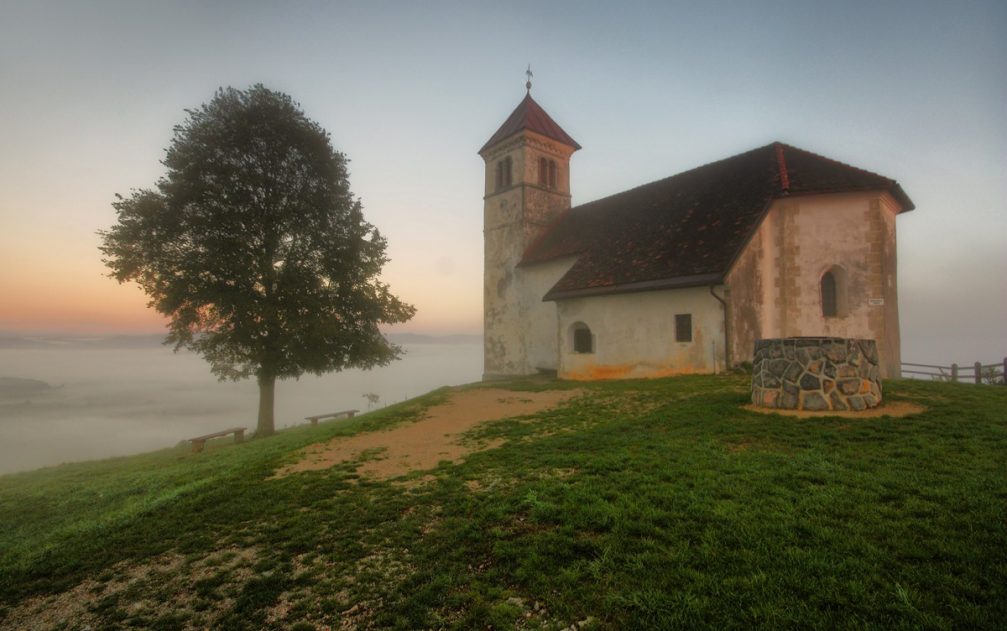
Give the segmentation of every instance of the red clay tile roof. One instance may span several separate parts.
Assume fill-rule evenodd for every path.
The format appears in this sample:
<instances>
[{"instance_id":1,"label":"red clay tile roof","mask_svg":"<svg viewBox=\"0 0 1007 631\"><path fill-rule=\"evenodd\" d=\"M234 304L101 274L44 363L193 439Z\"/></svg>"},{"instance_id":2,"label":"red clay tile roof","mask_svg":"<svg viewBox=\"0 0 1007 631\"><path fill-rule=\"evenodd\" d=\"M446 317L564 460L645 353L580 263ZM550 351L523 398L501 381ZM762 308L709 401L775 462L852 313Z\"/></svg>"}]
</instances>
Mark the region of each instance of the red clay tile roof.
<instances>
[{"instance_id":1,"label":"red clay tile roof","mask_svg":"<svg viewBox=\"0 0 1007 631\"><path fill-rule=\"evenodd\" d=\"M587 295L720 283L776 198L794 195L865 191L888 191L906 212L915 206L896 181L781 143L775 143L571 209L555 221L546 233L525 251L521 265L543 262L578 254L576 263L543 298L548 300Z\"/></svg>"},{"instance_id":2,"label":"red clay tile roof","mask_svg":"<svg viewBox=\"0 0 1007 631\"><path fill-rule=\"evenodd\" d=\"M581 148L532 98L529 92L526 96L503 124L483 146L478 153L482 154L486 149L523 130L530 130L538 133L572 147L576 150Z\"/></svg>"}]
</instances>

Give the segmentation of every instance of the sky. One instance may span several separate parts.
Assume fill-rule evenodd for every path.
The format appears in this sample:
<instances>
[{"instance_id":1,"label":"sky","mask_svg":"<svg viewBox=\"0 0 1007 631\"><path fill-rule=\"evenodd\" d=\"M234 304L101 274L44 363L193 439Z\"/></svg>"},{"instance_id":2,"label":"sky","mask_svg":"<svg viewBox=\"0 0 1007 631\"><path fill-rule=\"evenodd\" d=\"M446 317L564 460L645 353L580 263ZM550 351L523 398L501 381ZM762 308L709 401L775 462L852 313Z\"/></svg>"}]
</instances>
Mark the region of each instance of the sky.
<instances>
[{"instance_id":1,"label":"sky","mask_svg":"<svg viewBox=\"0 0 1007 631\"><path fill-rule=\"evenodd\" d=\"M483 163L476 152L524 96L525 68L532 64L535 98L583 148L571 160L572 203L579 204L778 140L897 179L918 207L898 218L900 308L904 361L995 362L1007 354L1007 42L1007 2L536 2L65 2L0 0L0 332L96 334L162 332L164 324L135 285L119 285L104 274L96 232L114 224L113 195L153 185L164 170L160 163L175 126L223 85L244 88L256 83L290 94L331 135L335 148L350 157L350 182L369 219L388 238L390 261L382 277L398 296L418 307L416 318L395 330L434 334L481 332Z\"/></svg>"}]
</instances>

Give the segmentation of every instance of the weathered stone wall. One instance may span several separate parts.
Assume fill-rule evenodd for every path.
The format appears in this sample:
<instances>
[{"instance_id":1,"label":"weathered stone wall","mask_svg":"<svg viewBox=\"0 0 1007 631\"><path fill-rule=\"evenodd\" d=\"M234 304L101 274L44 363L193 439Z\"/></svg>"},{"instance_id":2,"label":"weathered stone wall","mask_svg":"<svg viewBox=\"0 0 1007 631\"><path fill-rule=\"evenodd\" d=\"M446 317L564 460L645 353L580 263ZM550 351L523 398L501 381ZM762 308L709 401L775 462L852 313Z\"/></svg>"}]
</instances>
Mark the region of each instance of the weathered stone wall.
<instances>
[{"instance_id":1,"label":"weathered stone wall","mask_svg":"<svg viewBox=\"0 0 1007 631\"><path fill-rule=\"evenodd\" d=\"M549 223L570 207L569 180L569 162L573 149L530 131L526 130L487 149L482 155L485 162L484 234L484 379L533 374L542 366L542 340L549 340L555 358L556 334L555 305L541 303L542 292L535 303L525 299L529 277L537 289L541 283L534 282L542 274L526 274L518 265L527 247L547 229ZM558 163L557 187L549 190L538 185L538 160L546 156ZM496 164L508 156L512 162L511 186L496 190Z\"/></svg>"},{"instance_id":2,"label":"weathered stone wall","mask_svg":"<svg viewBox=\"0 0 1007 631\"><path fill-rule=\"evenodd\" d=\"M875 407L882 402L882 389L877 344L874 340L825 337L766 338L755 342L752 381L752 403L763 407L814 410L860 410Z\"/></svg>"}]
</instances>

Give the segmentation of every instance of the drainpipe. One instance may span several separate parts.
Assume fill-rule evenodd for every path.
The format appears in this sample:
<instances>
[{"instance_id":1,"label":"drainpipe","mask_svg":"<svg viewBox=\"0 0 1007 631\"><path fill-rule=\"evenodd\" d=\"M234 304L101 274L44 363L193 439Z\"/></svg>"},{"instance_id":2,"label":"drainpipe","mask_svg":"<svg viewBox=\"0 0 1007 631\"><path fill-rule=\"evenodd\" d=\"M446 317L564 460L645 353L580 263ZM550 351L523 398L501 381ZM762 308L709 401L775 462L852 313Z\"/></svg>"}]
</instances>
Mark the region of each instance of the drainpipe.
<instances>
[{"instance_id":1,"label":"drainpipe","mask_svg":"<svg viewBox=\"0 0 1007 631\"><path fill-rule=\"evenodd\" d=\"M729 338L729 326L728 307L725 299L715 293L713 283L709 287L710 294L722 305L724 316L724 350L725 372L731 369L730 359Z\"/></svg>"}]
</instances>

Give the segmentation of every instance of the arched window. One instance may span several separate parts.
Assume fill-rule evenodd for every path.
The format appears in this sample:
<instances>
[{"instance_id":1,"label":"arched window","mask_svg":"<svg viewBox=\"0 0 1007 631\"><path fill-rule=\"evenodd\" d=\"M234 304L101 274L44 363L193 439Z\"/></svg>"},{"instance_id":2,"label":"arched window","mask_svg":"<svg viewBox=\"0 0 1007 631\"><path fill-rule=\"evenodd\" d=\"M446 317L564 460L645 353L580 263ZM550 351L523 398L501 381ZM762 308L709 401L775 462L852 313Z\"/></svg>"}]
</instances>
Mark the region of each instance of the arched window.
<instances>
[{"instance_id":1,"label":"arched window","mask_svg":"<svg viewBox=\"0 0 1007 631\"><path fill-rule=\"evenodd\" d=\"M823 273L820 283L822 311L823 317L842 317L847 315L847 303L846 296L847 292L846 271L840 266L833 266Z\"/></svg>"},{"instance_id":2,"label":"arched window","mask_svg":"<svg viewBox=\"0 0 1007 631\"><path fill-rule=\"evenodd\" d=\"M495 190L500 191L503 187L503 160L496 162L496 171Z\"/></svg>"},{"instance_id":3,"label":"arched window","mask_svg":"<svg viewBox=\"0 0 1007 631\"><path fill-rule=\"evenodd\" d=\"M508 157L503 160L504 166L504 175L503 179L505 188L511 186L512 182L512 161L511 157Z\"/></svg>"},{"instance_id":4,"label":"arched window","mask_svg":"<svg viewBox=\"0 0 1007 631\"><path fill-rule=\"evenodd\" d=\"M594 339L590 328L582 322L577 322L571 328L572 345L574 353L594 353Z\"/></svg>"},{"instance_id":5,"label":"arched window","mask_svg":"<svg viewBox=\"0 0 1007 631\"><path fill-rule=\"evenodd\" d=\"M557 167L555 161L544 157L539 159L538 168L538 182L541 187L554 189L557 188Z\"/></svg>"}]
</instances>

